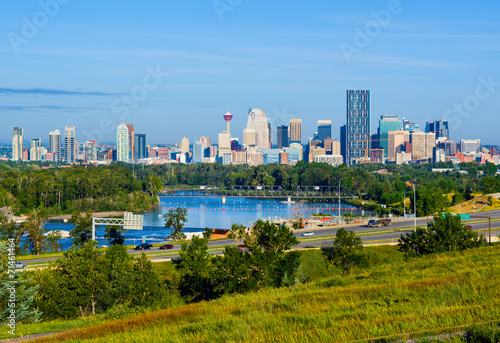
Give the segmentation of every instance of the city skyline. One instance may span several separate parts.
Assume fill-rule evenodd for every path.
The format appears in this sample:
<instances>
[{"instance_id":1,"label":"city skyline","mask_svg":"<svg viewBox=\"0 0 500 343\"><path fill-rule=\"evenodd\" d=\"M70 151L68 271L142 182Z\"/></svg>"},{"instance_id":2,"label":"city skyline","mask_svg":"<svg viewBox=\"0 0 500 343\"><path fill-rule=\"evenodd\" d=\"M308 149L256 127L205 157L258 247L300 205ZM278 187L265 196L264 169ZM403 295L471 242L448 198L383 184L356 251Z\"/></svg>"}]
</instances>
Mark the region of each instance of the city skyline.
<instances>
[{"instance_id":1,"label":"city skyline","mask_svg":"<svg viewBox=\"0 0 500 343\"><path fill-rule=\"evenodd\" d=\"M0 15L0 67L4 76L0 86L2 124L9 128L16 126L25 129L25 142L41 137L45 143L48 131L74 126L81 141L111 142L115 140L115 129L122 122L132 122L139 131L146 133L151 144L180 141L185 134L192 140L202 136L216 137L220 130L219 115L228 109L234 116L232 123L233 136L242 140L249 106L262 109L271 120L274 135L278 126L287 125L292 118L303 118L303 141L315 134L317 120L332 120L332 138L340 139L339 127L345 124L345 89L370 89L372 95L371 114L374 119L391 113L424 126L426 120L449 119L451 139L480 137L484 144L498 144L494 125L487 125L497 118L500 105L498 54L497 44L500 27L497 18L499 3L480 6L462 1L432 3L433 11L428 10L430 2L384 1L372 2L362 1L356 4L320 2L313 5L278 1L271 4L263 1L243 2L224 12L217 11L212 2L195 6L178 3L153 2L146 5L117 2L56 2L57 7L48 7L35 3L11 2ZM0 135L1 142L7 143L11 140L7 130ZM376 132L377 124L372 120L370 132ZM179 127L190 127L189 132L182 132ZM113 15L118 7L120 16ZM92 26L86 25L91 16ZM247 25L250 17L254 25Z\"/></svg>"}]
</instances>

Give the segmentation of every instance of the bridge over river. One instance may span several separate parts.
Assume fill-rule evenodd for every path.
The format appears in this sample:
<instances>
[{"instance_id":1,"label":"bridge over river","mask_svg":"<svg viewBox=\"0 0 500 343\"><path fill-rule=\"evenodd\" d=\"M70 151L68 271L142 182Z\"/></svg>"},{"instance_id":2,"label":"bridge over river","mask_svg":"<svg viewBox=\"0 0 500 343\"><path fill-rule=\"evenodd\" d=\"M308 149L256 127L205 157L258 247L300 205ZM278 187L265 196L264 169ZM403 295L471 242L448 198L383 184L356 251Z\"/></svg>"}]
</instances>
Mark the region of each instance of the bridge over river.
<instances>
[{"instance_id":1,"label":"bridge over river","mask_svg":"<svg viewBox=\"0 0 500 343\"><path fill-rule=\"evenodd\" d=\"M286 190L280 186L271 186L251 185L249 186L234 186L228 187L206 186L171 186L167 187L158 195L166 197L220 197L224 198L229 197L268 198L287 198L288 200L295 199L348 199L357 198L344 186L298 186L292 190Z\"/></svg>"}]
</instances>

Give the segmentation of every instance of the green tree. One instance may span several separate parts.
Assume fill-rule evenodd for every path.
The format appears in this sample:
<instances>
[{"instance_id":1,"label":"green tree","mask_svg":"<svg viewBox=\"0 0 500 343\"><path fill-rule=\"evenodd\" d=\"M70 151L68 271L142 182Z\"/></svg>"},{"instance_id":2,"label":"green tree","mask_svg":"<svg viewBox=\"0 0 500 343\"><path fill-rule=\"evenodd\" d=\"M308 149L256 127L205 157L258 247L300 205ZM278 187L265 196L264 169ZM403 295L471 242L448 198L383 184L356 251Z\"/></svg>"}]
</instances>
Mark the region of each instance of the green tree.
<instances>
[{"instance_id":1,"label":"green tree","mask_svg":"<svg viewBox=\"0 0 500 343\"><path fill-rule=\"evenodd\" d=\"M21 244L21 240L25 232L24 228L21 226L16 224L12 219L10 220L2 213L0 213L0 241L13 241L15 245L14 250L15 248L15 254L18 255L22 252Z\"/></svg>"},{"instance_id":2,"label":"green tree","mask_svg":"<svg viewBox=\"0 0 500 343\"><path fill-rule=\"evenodd\" d=\"M348 271L354 267L364 267L368 264L366 256L362 253L363 247L360 237L357 237L353 231L348 231L342 228L337 231L335 239L332 247L323 249L324 253L332 263L346 271Z\"/></svg>"},{"instance_id":3,"label":"green tree","mask_svg":"<svg viewBox=\"0 0 500 343\"><path fill-rule=\"evenodd\" d=\"M427 228L417 228L417 230L406 235L401 235L398 245L400 251L404 252L409 257L419 256L423 255L448 251L459 251L476 247L481 245L483 240L483 236L478 236L478 233L469 229L461 221L460 217L447 214L444 216L435 216L433 221L429 223Z\"/></svg>"},{"instance_id":4,"label":"green tree","mask_svg":"<svg viewBox=\"0 0 500 343\"><path fill-rule=\"evenodd\" d=\"M60 231L55 230L50 232L45 235L45 243L47 251L53 252L57 252L61 250L61 246L59 242L59 241L62 237L62 235Z\"/></svg>"},{"instance_id":5,"label":"green tree","mask_svg":"<svg viewBox=\"0 0 500 343\"><path fill-rule=\"evenodd\" d=\"M70 235L73 239L73 243L75 246L82 247L89 241L91 240L92 236L92 219L93 213L89 210L83 215L78 211L73 212L70 221L73 225L73 230L70 231Z\"/></svg>"},{"instance_id":6,"label":"green tree","mask_svg":"<svg viewBox=\"0 0 500 343\"><path fill-rule=\"evenodd\" d=\"M42 312L35 306L35 298L38 292L39 286L32 282L33 277L29 276L27 273L14 270L13 262L9 257L9 251L14 252L15 248L15 244L13 240L2 242L0 240L0 321L6 324L11 330L15 329L15 326L9 326L10 322L11 310L15 310L15 323L37 322L41 321ZM15 295L15 302L12 302L10 296L13 292Z\"/></svg>"},{"instance_id":7,"label":"green tree","mask_svg":"<svg viewBox=\"0 0 500 343\"><path fill-rule=\"evenodd\" d=\"M27 235L27 246L29 252L35 255L45 252L47 248L46 243L46 239L44 235L47 230L43 227L46 223L47 219L47 213L43 209L38 211L33 211L27 220L20 225L22 225L22 229Z\"/></svg>"},{"instance_id":8,"label":"green tree","mask_svg":"<svg viewBox=\"0 0 500 343\"><path fill-rule=\"evenodd\" d=\"M180 254L181 261L176 265L176 269L181 273L180 290L182 296L186 297L190 301L197 301L214 298L213 290L211 274L212 274L211 261L211 256L208 251L207 239L196 236L193 236L192 243L188 246L185 242L182 246Z\"/></svg>"},{"instance_id":9,"label":"green tree","mask_svg":"<svg viewBox=\"0 0 500 343\"><path fill-rule=\"evenodd\" d=\"M186 236L183 232L184 224L187 220L187 210L179 207L175 209L171 209L164 215L165 223L165 227L172 227L173 230L170 236L170 238L176 241L181 240L185 240Z\"/></svg>"},{"instance_id":10,"label":"green tree","mask_svg":"<svg viewBox=\"0 0 500 343\"><path fill-rule=\"evenodd\" d=\"M210 240L212 238L213 230L214 229L211 229L207 227L206 227L203 233L203 238L208 239L206 240Z\"/></svg>"}]
</instances>

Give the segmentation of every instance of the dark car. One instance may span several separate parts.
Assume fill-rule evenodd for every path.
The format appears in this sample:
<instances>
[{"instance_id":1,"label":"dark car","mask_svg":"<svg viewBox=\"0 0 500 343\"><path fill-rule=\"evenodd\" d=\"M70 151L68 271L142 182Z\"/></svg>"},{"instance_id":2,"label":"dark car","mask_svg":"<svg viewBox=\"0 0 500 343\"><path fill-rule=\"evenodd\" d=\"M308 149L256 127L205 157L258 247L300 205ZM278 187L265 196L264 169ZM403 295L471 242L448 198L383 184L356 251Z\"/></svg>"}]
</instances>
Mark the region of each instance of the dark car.
<instances>
[{"instance_id":1,"label":"dark car","mask_svg":"<svg viewBox=\"0 0 500 343\"><path fill-rule=\"evenodd\" d=\"M159 247L160 250L170 249L173 249L174 247L174 245L170 244L166 244Z\"/></svg>"},{"instance_id":2,"label":"dark car","mask_svg":"<svg viewBox=\"0 0 500 343\"><path fill-rule=\"evenodd\" d=\"M467 225L467 229L471 230L472 228L472 226L471 225Z\"/></svg>"},{"instance_id":3,"label":"dark car","mask_svg":"<svg viewBox=\"0 0 500 343\"><path fill-rule=\"evenodd\" d=\"M152 244L145 243L141 243L143 244L138 245L133 249L135 250L148 250L152 248Z\"/></svg>"},{"instance_id":4,"label":"dark car","mask_svg":"<svg viewBox=\"0 0 500 343\"><path fill-rule=\"evenodd\" d=\"M238 245L237 248L241 250L244 250L245 249L245 245Z\"/></svg>"}]
</instances>

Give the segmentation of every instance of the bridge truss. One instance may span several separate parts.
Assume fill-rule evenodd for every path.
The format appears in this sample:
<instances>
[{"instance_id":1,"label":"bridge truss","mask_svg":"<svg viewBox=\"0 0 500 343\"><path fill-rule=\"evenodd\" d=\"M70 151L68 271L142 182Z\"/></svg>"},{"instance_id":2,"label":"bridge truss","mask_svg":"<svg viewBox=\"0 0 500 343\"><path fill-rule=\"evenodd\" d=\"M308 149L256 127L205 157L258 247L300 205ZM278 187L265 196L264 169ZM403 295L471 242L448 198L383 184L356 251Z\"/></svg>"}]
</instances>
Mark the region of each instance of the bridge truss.
<instances>
[{"instance_id":1,"label":"bridge truss","mask_svg":"<svg viewBox=\"0 0 500 343\"><path fill-rule=\"evenodd\" d=\"M320 198L324 199L331 198L356 198L346 186L298 186L294 189L290 191L285 190L280 186L268 186L252 185L250 186L234 186L228 187L206 186L191 187L173 186L165 188L163 192L159 194L160 196L171 197L232 197L277 198Z\"/></svg>"}]
</instances>

